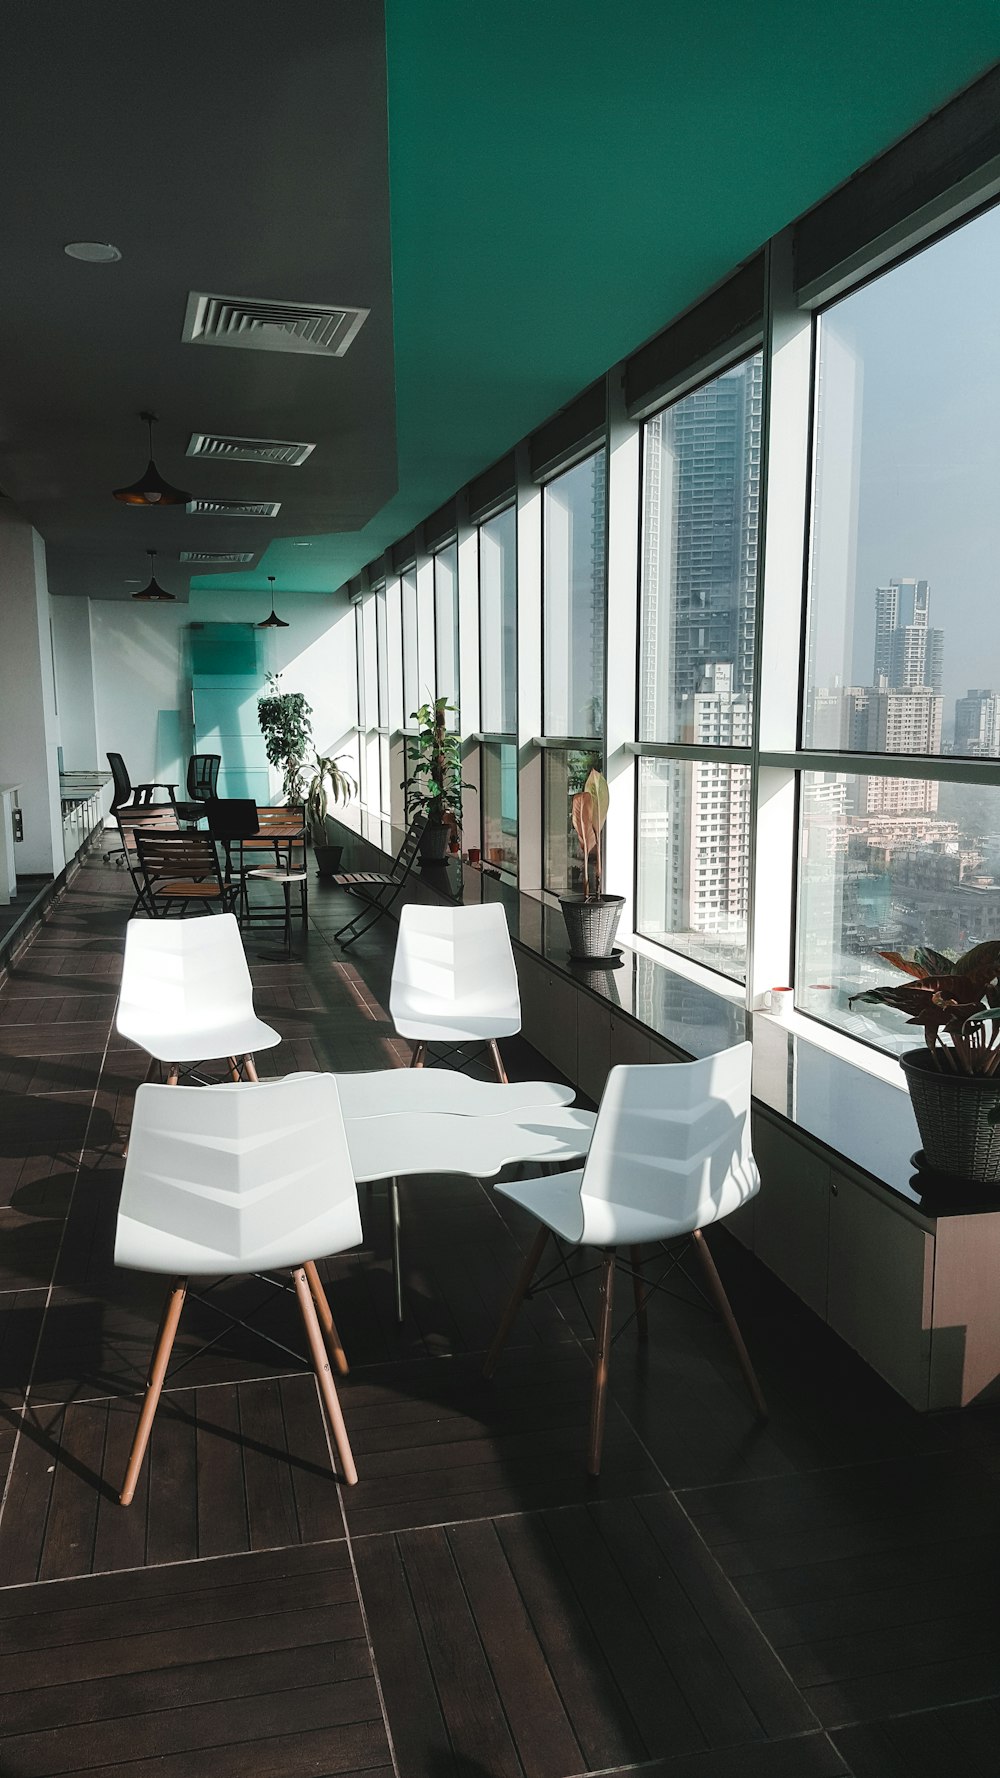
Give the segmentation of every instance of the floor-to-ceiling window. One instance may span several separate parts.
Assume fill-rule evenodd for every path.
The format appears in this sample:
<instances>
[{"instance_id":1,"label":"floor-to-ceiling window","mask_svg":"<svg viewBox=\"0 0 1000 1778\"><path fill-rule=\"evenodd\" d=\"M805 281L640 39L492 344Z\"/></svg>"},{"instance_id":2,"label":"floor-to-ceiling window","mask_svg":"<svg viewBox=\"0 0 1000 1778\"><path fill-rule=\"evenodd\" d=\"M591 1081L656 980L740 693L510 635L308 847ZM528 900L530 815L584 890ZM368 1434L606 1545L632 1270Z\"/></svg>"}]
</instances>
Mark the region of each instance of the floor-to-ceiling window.
<instances>
[{"instance_id":1,"label":"floor-to-ceiling window","mask_svg":"<svg viewBox=\"0 0 1000 1778\"><path fill-rule=\"evenodd\" d=\"M606 529L607 455L603 447L546 483L543 492L543 556L542 579L543 643L543 734L547 741L567 744L546 747L544 759L544 887L553 892L578 892L583 886L582 860L571 822L572 795L581 788L592 765L601 765L603 756L606 625Z\"/></svg>"},{"instance_id":2,"label":"floor-to-ceiling window","mask_svg":"<svg viewBox=\"0 0 1000 1778\"><path fill-rule=\"evenodd\" d=\"M801 744L824 758L801 776L796 985L800 1007L883 1046L909 1047L913 1034L883 1008L848 1006L850 997L892 974L876 952L924 945L954 955L997 933L1000 914L1000 608L996 594L1000 549L1000 429L1000 334L995 293L1000 272L1000 210L992 209L822 311L817 322L814 456ZM996 761L984 783L962 762Z\"/></svg>"},{"instance_id":3,"label":"floor-to-ceiling window","mask_svg":"<svg viewBox=\"0 0 1000 1778\"><path fill-rule=\"evenodd\" d=\"M745 977L749 888L749 833L755 614L760 514L763 358L759 351L646 420L643 441L643 509L638 673L638 740L651 749L638 762L637 807L636 931L736 980ZM687 755L654 751L658 747L689 750Z\"/></svg>"},{"instance_id":4,"label":"floor-to-ceiling window","mask_svg":"<svg viewBox=\"0 0 1000 1778\"><path fill-rule=\"evenodd\" d=\"M515 506L510 506L479 524L478 539L480 651L480 709L482 733L480 772L480 796L483 854L486 861L516 876L518 859L517 702L517 529Z\"/></svg>"},{"instance_id":5,"label":"floor-to-ceiling window","mask_svg":"<svg viewBox=\"0 0 1000 1778\"><path fill-rule=\"evenodd\" d=\"M452 708L447 715L447 726L453 729L459 727L460 715L459 664L460 656L458 581L458 548L454 540L436 551L433 558L434 588L435 672L435 697L446 697Z\"/></svg>"}]
</instances>

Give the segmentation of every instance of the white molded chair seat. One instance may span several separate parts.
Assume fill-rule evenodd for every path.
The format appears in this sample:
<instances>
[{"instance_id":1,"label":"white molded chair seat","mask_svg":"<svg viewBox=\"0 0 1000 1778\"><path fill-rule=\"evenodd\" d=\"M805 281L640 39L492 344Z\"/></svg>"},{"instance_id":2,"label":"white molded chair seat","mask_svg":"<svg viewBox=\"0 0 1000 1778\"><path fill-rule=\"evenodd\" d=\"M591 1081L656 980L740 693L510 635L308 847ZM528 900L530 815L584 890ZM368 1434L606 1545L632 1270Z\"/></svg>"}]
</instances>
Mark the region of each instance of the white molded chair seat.
<instances>
[{"instance_id":1,"label":"white molded chair seat","mask_svg":"<svg viewBox=\"0 0 1000 1778\"><path fill-rule=\"evenodd\" d=\"M330 1075L303 1075L269 1082L192 1088L143 1085L138 1089L118 1216L114 1261L122 1266L172 1275L173 1281L149 1375L146 1395L121 1496L123 1506L131 1502L169 1360L190 1276L247 1275L276 1267L291 1268L315 1371L346 1480L357 1478L326 1351L343 1374L347 1363L314 1261L358 1245L362 1238L359 1205L336 1084Z\"/></svg>"},{"instance_id":2,"label":"white molded chair seat","mask_svg":"<svg viewBox=\"0 0 1000 1778\"><path fill-rule=\"evenodd\" d=\"M764 1403L730 1307L700 1231L750 1201L761 1184L750 1142L751 1044L745 1043L692 1063L615 1067L609 1072L586 1162L580 1170L549 1177L501 1183L494 1189L533 1213L541 1225L487 1359L485 1370L490 1375L551 1233L571 1246L591 1246L603 1250L600 1321L597 1341L588 1466L595 1475L600 1467L616 1249L631 1248L637 1315L644 1332L646 1283L639 1268L639 1248L691 1237L713 1294L733 1337L740 1362L760 1412Z\"/></svg>"},{"instance_id":3,"label":"white molded chair seat","mask_svg":"<svg viewBox=\"0 0 1000 1778\"><path fill-rule=\"evenodd\" d=\"M130 920L128 924L116 1029L161 1063L188 1063L215 1057L247 1056L280 1043L280 1035L255 1015L250 975L236 917L228 912L212 920L196 919L173 921Z\"/></svg>"},{"instance_id":4,"label":"white molded chair seat","mask_svg":"<svg viewBox=\"0 0 1000 1778\"><path fill-rule=\"evenodd\" d=\"M398 1034L418 1044L417 1065L427 1043L489 1042L499 1078L505 1080L496 1045L497 1038L517 1034L522 1024L517 976L504 909L498 902L464 907L435 907L411 904L402 908L390 990L390 1013Z\"/></svg>"},{"instance_id":5,"label":"white molded chair seat","mask_svg":"<svg viewBox=\"0 0 1000 1778\"><path fill-rule=\"evenodd\" d=\"M336 1082L330 1074L302 1074L261 1083L166 1088L147 1084L138 1089L118 1216L114 1263L139 1270L207 1276L251 1272L313 1260L358 1244L363 1237L354 1176Z\"/></svg>"}]
</instances>

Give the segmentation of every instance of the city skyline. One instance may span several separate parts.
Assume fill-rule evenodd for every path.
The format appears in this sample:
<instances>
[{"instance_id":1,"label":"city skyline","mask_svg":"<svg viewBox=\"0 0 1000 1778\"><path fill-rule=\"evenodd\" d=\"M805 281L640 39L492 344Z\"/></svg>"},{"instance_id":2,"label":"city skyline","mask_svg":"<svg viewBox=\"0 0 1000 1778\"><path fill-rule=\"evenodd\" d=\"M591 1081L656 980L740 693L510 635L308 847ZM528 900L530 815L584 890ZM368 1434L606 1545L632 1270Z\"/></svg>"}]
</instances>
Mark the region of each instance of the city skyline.
<instances>
[{"instance_id":1,"label":"city skyline","mask_svg":"<svg viewBox=\"0 0 1000 1778\"><path fill-rule=\"evenodd\" d=\"M925 578L946 621L948 641L942 689L948 714L970 687L1000 685L1000 515L995 494L1000 481L1000 442L995 419L995 390L1000 382L1000 341L995 294L1000 265L1000 211L993 209L825 310L820 322L817 477L813 514L810 646L813 684L866 684L875 641L871 590L897 579Z\"/></svg>"}]
</instances>

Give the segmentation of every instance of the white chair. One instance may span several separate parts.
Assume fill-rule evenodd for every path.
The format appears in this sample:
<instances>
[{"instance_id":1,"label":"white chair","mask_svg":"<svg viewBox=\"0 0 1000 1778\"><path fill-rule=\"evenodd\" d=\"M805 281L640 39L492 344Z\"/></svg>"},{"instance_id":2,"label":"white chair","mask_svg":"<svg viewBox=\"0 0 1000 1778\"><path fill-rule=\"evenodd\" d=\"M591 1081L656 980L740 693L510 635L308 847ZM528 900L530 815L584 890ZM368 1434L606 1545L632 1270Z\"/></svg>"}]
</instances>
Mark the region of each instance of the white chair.
<instances>
[{"instance_id":1,"label":"white chair","mask_svg":"<svg viewBox=\"0 0 1000 1778\"><path fill-rule=\"evenodd\" d=\"M305 1075L252 1085L222 1085L197 1088L142 1085L138 1090L117 1222L115 1261L120 1266L170 1275L172 1280L150 1368L145 1397L120 1497L123 1507L131 1503L166 1373L190 1277L252 1274L273 1267L291 1269L310 1351L344 1478L350 1484L358 1480L327 1353L343 1375L348 1365L314 1261L355 1246L363 1240L359 1206L336 1085L330 1075Z\"/></svg>"},{"instance_id":2,"label":"white chair","mask_svg":"<svg viewBox=\"0 0 1000 1778\"><path fill-rule=\"evenodd\" d=\"M390 1013L398 1034L416 1044L411 1066L423 1067L429 1043L461 1046L469 1042L487 1043L499 1082L507 1081L496 1039L519 1032L521 1015L517 977L504 908L498 903L451 908L408 904L401 913L390 991Z\"/></svg>"},{"instance_id":3,"label":"white chair","mask_svg":"<svg viewBox=\"0 0 1000 1778\"><path fill-rule=\"evenodd\" d=\"M175 1084L182 1069L210 1058L227 1057L233 1081L241 1078L240 1059L247 1078L256 1082L254 1052L276 1046L282 1038L255 1015L251 980L236 917L228 912L212 919L162 920L129 920L116 1025L118 1032L145 1049L152 1059L168 1067L168 1084Z\"/></svg>"},{"instance_id":4,"label":"white chair","mask_svg":"<svg viewBox=\"0 0 1000 1778\"><path fill-rule=\"evenodd\" d=\"M641 1248L651 1243L691 1243L698 1254L710 1293L725 1322L757 1410L766 1415L764 1400L724 1289L701 1231L747 1202L760 1188L750 1141L751 1044L745 1043L690 1064L613 1067L608 1076L584 1168L554 1176L500 1184L495 1189L531 1212L541 1223L483 1368L490 1376L551 1235L568 1247L592 1246L602 1251L588 1454L588 1472L599 1474L605 1414L615 1271L619 1248L629 1248L637 1319L641 1336L645 1335L646 1288L661 1288L663 1279L646 1280L641 1269ZM571 1277L564 1258L559 1260L559 1281ZM679 1256L672 1252L666 1269L671 1271Z\"/></svg>"}]
</instances>

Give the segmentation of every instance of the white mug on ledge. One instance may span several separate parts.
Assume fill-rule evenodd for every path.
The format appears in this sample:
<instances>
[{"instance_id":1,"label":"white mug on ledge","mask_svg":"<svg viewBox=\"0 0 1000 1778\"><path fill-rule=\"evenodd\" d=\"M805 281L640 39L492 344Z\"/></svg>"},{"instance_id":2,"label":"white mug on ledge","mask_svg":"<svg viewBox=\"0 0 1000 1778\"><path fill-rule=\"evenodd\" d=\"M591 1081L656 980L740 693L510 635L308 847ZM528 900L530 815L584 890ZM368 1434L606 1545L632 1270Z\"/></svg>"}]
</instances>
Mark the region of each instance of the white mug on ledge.
<instances>
[{"instance_id":1,"label":"white mug on ledge","mask_svg":"<svg viewBox=\"0 0 1000 1778\"><path fill-rule=\"evenodd\" d=\"M794 1001L794 989L790 986L781 986L768 989L762 996L762 1009L767 1011L782 1019L787 1019L793 1011Z\"/></svg>"}]
</instances>

